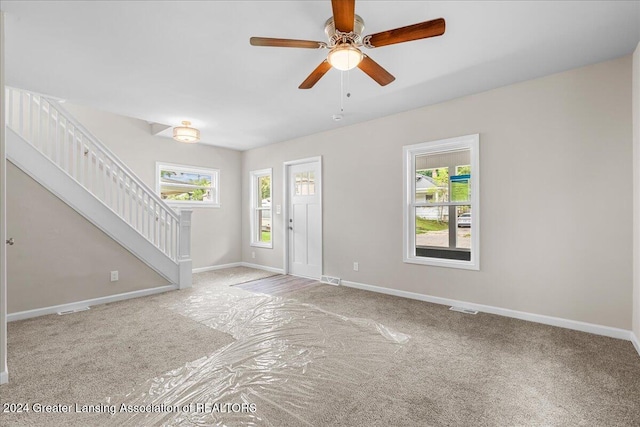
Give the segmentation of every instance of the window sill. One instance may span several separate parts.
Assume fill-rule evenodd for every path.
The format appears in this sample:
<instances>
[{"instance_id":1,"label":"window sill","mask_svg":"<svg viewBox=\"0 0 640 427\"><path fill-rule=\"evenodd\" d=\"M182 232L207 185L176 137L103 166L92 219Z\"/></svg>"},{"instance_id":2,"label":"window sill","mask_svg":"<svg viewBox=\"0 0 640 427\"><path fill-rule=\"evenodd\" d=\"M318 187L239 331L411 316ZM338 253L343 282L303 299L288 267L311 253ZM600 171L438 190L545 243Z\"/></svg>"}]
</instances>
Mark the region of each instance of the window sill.
<instances>
[{"instance_id":1,"label":"window sill","mask_svg":"<svg viewBox=\"0 0 640 427\"><path fill-rule=\"evenodd\" d=\"M257 243L253 242L249 245L252 247L266 248L271 249L273 248L273 244L271 243Z\"/></svg>"},{"instance_id":2,"label":"window sill","mask_svg":"<svg viewBox=\"0 0 640 427\"><path fill-rule=\"evenodd\" d=\"M406 257L402 260L406 263L425 265L449 268L463 269L470 270L474 270L479 271L480 269L477 261L464 261L448 259L433 258L421 257Z\"/></svg>"}]
</instances>

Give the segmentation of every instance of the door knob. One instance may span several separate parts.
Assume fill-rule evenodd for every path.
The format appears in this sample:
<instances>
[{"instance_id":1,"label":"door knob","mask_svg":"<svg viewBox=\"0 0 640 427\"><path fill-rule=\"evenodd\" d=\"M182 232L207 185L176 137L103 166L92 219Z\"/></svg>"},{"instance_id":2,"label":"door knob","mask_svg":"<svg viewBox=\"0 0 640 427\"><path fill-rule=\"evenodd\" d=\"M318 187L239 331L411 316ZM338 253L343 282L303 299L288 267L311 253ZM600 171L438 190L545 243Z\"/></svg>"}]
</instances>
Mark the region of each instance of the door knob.
<instances>
[{"instance_id":1,"label":"door knob","mask_svg":"<svg viewBox=\"0 0 640 427\"><path fill-rule=\"evenodd\" d=\"M10 245L14 245L15 241L14 242L14 238L8 238L10 239L6 240L6 244Z\"/></svg>"}]
</instances>

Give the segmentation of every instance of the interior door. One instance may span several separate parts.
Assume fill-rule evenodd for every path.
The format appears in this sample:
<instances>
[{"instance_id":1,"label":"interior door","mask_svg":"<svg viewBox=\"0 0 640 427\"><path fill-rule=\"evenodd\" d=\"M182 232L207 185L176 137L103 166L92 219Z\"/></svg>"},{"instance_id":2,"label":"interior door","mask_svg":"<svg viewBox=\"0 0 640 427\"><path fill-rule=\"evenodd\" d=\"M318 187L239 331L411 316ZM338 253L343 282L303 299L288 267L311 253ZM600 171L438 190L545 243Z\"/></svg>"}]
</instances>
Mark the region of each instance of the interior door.
<instances>
[{"instance_id":1,"label":"interior door","mask_svg":"<svg viewBox=\"0 0 640 427\"><path fill-rule=\"evenodd\" d=\"M321 171L320 160L289 165L287 174L288 182L288 216L287 220L288 242L288 272L293 275L320 279L322 272L322 215L321 192Z\"/></svg>"}]
</instances>

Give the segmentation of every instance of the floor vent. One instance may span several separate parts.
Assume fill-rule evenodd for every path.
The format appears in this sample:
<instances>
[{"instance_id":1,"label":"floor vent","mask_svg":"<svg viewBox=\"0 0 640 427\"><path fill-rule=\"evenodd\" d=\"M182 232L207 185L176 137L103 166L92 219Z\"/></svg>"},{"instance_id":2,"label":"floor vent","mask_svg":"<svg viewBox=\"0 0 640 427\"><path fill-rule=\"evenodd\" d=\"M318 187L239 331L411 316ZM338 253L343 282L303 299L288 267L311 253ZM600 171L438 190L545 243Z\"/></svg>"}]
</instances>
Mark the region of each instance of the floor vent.
<instances>
[{"instance_id":1,"label":"floor vent","mask_svg":"<svg viewBox=\"0 0 640 427\"><path fill-rule=\"evenodd\" d=\"M455 311L467 314L472 314L474 315L478 313L478 312L479 311L470 309L459 307L455 307L453 306L449 308L450 309L448 310Z\"/></svg>"},{"instance_id":2,"label":"floor vent","mask_svg":"<svg viewBox=\"0 0 640 427\"><path fill-rule=\"evenodd\" d=\"M58 312L56 313L59 315L64 315L71 314L79 312L86 311L90 309L89 307L80 307L82 308L77 308L75 309Z\"/></svg>"},{"instance_id":3,"label":"floor vent","mask_svg":"<svg viewBox=\"0 0 640 427\"><path fill-rule=\"evenodd\" d=\"M341 280L340 278L322 275L321 278L321 283L323 283L333 285L339 285L341 284Z\"/></svg>"}]
</instances>

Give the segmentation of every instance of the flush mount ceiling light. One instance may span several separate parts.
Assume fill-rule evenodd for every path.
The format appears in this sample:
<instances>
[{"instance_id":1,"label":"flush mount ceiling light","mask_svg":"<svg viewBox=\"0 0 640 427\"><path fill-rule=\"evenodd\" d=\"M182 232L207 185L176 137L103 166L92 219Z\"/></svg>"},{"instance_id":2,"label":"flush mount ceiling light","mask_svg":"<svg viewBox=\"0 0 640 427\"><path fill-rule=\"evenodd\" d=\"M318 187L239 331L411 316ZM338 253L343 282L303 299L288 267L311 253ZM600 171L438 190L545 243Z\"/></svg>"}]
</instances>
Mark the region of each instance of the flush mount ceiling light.
<instances>
[{"instance_id":1,"label":"flush mount ceiling light","mask_svg":"<svg viewBox=\"0 0 640 427\"><path fill-rule=\"evenodd\" d=\"M174 127L173 132L173 139L180 142L187 143L197 143L200 139L200 131L190 126L192 122L186 121L182 121L182 126Z\"/></svg>"},{"instance_id":2,"label":"flush mount ceiling light","mask_svg":"<svg viewBox=\"0 0 640 427\"><path fill-rule=\"evenodd\" d=\"M327 57L328 62L335 68L342 71L350 70L356 67L363 60L363 54L360 50L349 43L343 43L332 48Z\"/></svg>"}]
</instances>

